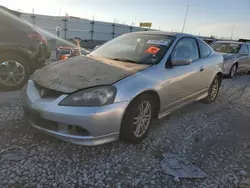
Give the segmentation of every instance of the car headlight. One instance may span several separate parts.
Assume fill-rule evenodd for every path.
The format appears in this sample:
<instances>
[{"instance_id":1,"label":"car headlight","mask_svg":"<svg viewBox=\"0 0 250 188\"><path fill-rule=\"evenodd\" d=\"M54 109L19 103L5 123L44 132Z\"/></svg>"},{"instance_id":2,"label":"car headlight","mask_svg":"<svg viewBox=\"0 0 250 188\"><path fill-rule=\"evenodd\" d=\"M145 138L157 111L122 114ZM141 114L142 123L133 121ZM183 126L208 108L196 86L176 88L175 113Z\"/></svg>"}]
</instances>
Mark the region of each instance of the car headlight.
<instances>
[{"instance_id":1,"label":"car headlight","mask_svg":"<svg viewBox=\"0 0 250 188\"><path fill-rule=\"evenodd\" d=\"M117 89L113 86L98 86L100 87L96 87L83 90L77 92L70 95L61 101L59 105L64 106L81 106L85 107L102 106L110 104L114 102L115 97Z\"/></svg>"}]
</instances>

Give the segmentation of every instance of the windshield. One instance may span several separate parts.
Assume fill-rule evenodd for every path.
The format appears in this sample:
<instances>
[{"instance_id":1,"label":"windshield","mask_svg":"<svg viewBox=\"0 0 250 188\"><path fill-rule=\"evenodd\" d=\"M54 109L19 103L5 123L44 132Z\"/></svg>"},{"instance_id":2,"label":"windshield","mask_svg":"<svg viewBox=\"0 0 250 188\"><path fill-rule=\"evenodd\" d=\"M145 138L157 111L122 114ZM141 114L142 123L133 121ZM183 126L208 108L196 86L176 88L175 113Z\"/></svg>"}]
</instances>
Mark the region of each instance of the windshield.
<instances>
[{"instance_id":1,"label":"windshield","mask_svg":"<svg viewBox=\"0 0 250 188\"><path fill-rule=\"evenodd\" d=\"M214 49L214 51L218 52L227 53L231 53L235 54L238 53L241 47L241 44L231 43L214 43L210 46Z\"/></svg>"},{"instance_id":2,"label":"windshield","mask_svg":"<svg viewBox=\"0 0 250 188\"><path fill-rule=\"evenodd\" d=\"M133 62L143 64L157 64L163 57L166 53L168 49L175 37L171 36L163 35L141 34L126 34L128 35L123 35L112 40L106 43L95 50L90 54L91 56L102 57L110 59L119 60L129 62Z\"/></svg>"}]
</instances>

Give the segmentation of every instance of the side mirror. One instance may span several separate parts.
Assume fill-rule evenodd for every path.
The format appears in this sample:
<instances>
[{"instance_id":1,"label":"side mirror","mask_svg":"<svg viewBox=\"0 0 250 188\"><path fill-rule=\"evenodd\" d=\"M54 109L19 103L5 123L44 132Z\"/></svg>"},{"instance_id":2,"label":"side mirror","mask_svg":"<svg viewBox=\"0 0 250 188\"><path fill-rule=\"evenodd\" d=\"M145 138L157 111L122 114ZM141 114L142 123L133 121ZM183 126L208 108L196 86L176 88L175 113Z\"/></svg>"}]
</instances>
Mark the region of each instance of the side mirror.
<instances>
[{"instance_id":1,"label":"side mirror","mask_svg":"<svg viewBox=\"0 0 250 188\"><path fill-rule=\"evenodd\" d=\"M189 58L188 55L190 51L187 47L184 46L174 50L171 55L171 61L173 66L178 66L189 65L192 61L193 60Z\"/></svg>"},{"instance_id":2,"label":"side mirror","mask_svg":"<svg viewBox=\"0 0 250 188\"><path fill-rule=\"evenodd\" d=\"M188 65L193 61L191 59L187 59L177 58L172 58L171 61L173 66L179 66Z\"/></svg>"}]
</instances>

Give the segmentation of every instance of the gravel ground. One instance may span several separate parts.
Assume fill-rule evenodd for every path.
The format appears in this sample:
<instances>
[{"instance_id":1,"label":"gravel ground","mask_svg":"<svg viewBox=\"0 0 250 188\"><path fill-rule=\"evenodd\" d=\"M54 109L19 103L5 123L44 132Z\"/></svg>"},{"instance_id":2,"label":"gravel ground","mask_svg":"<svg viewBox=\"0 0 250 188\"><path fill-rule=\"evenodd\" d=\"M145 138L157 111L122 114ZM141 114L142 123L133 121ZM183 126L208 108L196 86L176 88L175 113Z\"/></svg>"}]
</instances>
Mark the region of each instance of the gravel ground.
<instances>
[{"instance_id":1,"label":"gravel ground","mask_svg":"<svg viewBox=\"0 0 250 188\"><path fill-rule=\"evenodd\" d=\"M155 121L147 139L138 145L132 145L119 141L96 147L79 146L63 142L39 132L29 126L27 122L23 117L23 112L19 98L19 92L0 92L0 187L30 188L69 187L149 187L156 188L160 187L205 188L225 187L226 188L242 186L250 180L250 75L239 75L235 80L225 79L222 84L219 96L215 102L207 105L199 103L193 104L161 120ZM198 166L208 174L208 179L179 179L166 175L161 170L160 166L163 152L176 153L186 158L191 162Z\"/></svg>"}]
</instances>

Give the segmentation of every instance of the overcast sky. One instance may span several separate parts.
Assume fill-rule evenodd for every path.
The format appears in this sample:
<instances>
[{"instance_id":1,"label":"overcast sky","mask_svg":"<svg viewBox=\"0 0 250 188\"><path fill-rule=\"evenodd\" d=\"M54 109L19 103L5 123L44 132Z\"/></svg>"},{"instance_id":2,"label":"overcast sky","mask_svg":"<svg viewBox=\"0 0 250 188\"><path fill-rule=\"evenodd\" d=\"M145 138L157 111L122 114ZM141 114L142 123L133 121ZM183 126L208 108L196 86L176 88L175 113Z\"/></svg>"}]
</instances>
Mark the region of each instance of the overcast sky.
<instances>
[{"instance_id":1,"label":"overcast sky","mask_svg":"<svg viewBox=\"0 0 250 188\"><path fill-rule=\"evenodd\" d=\"M75 16L92 19L94 15L95 20L108 21L113 22L115 18L117 22L121 23L132 24L132 22L140 23L138 22L152 22L152 28L170 31L181 31L185 15L186 7L189 4L189 11L186 24L185 32L197 35L210 36L211 35L229 37L231 36L234 21L236 22L234 36L238 38L250 38L250 0L167 0L86 0L44 0L40 1L28 0L0 0L0 5L13 9L31 13L33 8L37 14L58 15L64 15L66 11L71 16Z\"/></svg>"}]
</instances>

